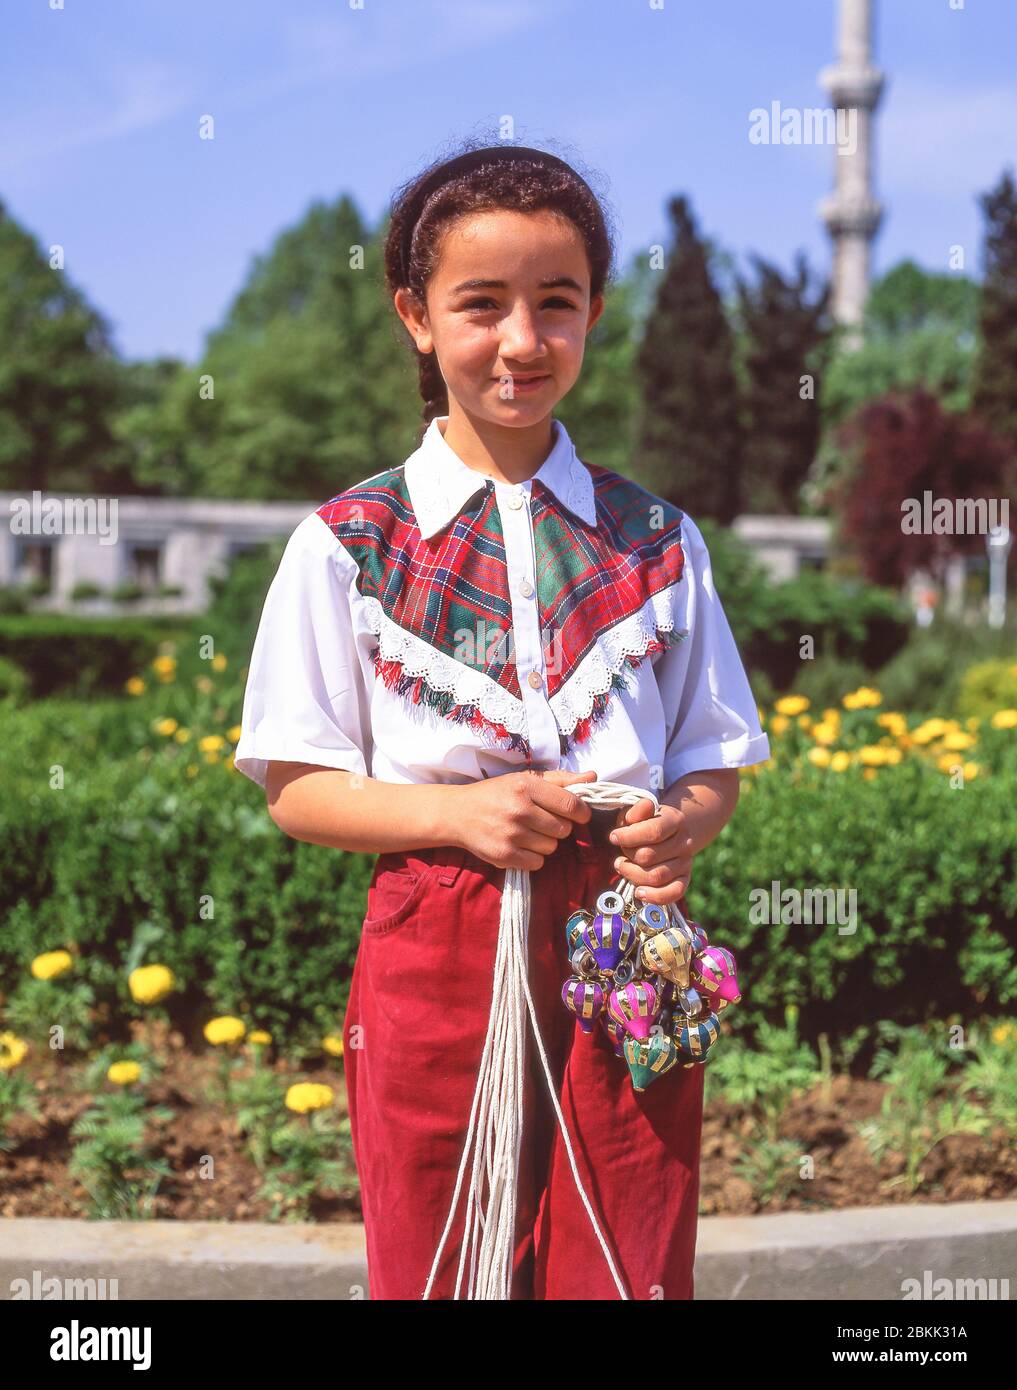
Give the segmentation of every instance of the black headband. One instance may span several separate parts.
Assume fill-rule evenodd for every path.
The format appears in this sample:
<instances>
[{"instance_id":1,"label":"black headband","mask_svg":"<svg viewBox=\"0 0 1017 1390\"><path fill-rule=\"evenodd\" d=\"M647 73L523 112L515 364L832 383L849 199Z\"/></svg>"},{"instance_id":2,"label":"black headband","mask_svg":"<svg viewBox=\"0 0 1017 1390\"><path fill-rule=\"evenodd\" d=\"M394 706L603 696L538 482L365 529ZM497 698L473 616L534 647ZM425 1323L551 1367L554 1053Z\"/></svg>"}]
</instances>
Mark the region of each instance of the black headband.
<instances>
[{"instance_id":1,"label":"black headband","mask_svg":"<svg viewBox=\"0 0 1017 1390\"><path fill-rule=\"evenodd\" d=\"M432 193L458 175L483 165L498 162L509 162L519 159L532 159L566 171L589 187L570 165L553 154L533 148L513 145L499 145L469 151L441 165L415 188L410 198L404 222L404 231L400 249L400 258L403 284L408 286L408 271L412 237L424 205Z\"/></svg>"}]
</instances>

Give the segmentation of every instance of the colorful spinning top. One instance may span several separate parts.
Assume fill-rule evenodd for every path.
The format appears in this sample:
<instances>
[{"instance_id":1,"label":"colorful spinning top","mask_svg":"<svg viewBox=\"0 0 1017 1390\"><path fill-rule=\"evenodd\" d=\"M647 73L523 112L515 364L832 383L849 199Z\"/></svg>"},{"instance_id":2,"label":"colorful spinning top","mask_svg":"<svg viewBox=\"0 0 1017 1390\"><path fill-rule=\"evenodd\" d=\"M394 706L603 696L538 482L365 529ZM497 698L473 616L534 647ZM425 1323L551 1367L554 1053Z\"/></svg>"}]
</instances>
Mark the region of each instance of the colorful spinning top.
<instances>
[{"instance_id":1,"label":"colorful spinning top","mask_svg":"<svg viewBox=\"0 0 1017 1390\"><path fill-rule=\"evenodd\" d=\"M710 944L703 926L686 918L676 905L636 904L633 884L621 878L615 886L599 894L593 911L578 909L567 918L565 933L571 973L562 986L562 999L585 1034L593 1034L599 1024L614 1054L626 1062L634 1090L642 1092L657 1079L676 1068L706 1064L720 1036L719 1013L741 999L734 957L725 947Z\"/></svg>"}]
</instances>

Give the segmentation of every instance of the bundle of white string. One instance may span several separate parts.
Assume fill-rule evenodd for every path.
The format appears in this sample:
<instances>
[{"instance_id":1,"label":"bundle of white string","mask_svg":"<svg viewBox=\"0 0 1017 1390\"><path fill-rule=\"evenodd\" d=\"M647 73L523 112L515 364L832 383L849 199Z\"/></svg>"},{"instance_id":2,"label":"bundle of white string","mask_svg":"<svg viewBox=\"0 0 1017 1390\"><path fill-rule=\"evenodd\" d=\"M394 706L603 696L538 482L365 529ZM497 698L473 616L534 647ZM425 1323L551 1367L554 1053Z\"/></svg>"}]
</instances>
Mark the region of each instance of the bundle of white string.
<instances>
[{"instance_id":1,"label":"bundle of white string","mask_svg":"<svg viewBox=\"0 0 1017 1390\"><path fill-rule=\"evenodd\" d=\"M527 1011L576 1186L622 1299L629 1299L581 1179L539 1028L528 976L528 934L530 903L530 871L509 867L506 871L494 971L492 1005L466 1139L449 1213L423 1296L428 1300L452 1225L471 1152L473 1157L454 1298L459 1300L466 1260L469 1264L467 1300L509 1300L512 1274L525 1073L525 1020ZM593 807L622 808L648 798L659 811L659 800L652 792L607 780L570 785L569 789ZM633 885L627 883L622 894L631 902Z\"/></svg>"}]
</instances>

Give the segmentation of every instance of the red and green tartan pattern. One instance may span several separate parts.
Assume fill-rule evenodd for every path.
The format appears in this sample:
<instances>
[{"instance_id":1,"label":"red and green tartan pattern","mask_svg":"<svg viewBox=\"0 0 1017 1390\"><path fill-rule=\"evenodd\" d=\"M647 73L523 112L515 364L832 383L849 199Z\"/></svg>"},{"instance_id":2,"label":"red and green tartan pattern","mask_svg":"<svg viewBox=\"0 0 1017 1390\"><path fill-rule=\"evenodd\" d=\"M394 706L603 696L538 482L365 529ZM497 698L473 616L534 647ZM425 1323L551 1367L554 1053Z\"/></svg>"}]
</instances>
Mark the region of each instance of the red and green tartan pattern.
<instances>
[{"instance_id":1,"label":"red and green tartan pattern","mask_svg":"<svg viewBox=\"0 0 1017 1390\"><path fill-rule=\"evenodd\" d=\"M493 482L488 479L450 524L426 541L420 536L401 465L354 486L319 507L318 513L358 565L358 591L377 600L391 623L449 657L482 671L521 702L522 697L512 650L512 621L504 540ZM563 507L540 480L534 479L531 500L540 629L546 652L553 650L556 660L546 662L548 699L562 688L603 634L641 610L651 597L682 578L681 511L609 469L587 463L594 485L598 525L588 526ZM407 675L398 661L383 661L375 648L375 671L390 689L446 718L492 734L530 757L528 740L485 718L475 706L458 704L450 692L431 689L424 677ZM610 690L596 696L590 715L560 739L562 755L586 738L608 709ZM625 657L630 666L682 639L680 633L659 628L645 653ZM626 688L622 675L615 672L611 690Z\"/></svg>"}]
</instances>

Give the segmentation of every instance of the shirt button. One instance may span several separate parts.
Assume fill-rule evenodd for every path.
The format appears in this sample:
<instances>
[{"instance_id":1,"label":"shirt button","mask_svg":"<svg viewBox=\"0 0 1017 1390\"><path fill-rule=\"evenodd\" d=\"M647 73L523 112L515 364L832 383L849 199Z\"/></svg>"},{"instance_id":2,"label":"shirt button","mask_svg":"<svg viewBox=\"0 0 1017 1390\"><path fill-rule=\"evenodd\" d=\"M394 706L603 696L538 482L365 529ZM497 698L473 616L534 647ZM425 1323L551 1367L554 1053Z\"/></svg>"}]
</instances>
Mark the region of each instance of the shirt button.
<instances>
[{"instance_id":1,"label":"shirt button","mask_svg":"<svg viewBox=\"0 0 1017 1390\"><path fill-rule=\"evenodd\" d=\"M540 673L536 671L532 671L528 677L528 683L532 688L537 689L542 687L543 681Z\"/></svg>"},{"instance_id":2,"label":"shirt button","mask_svg":"<svg viewBox=\"0 0 1017 1390\"><path fill-rule=\"evenodd\" d=\"M507 498L507 505L514 510L521 508L523 504L523 500L521 495L517 493L510 493Z\"/></svg>"},{"instance_id":3,"label":"shirt button","mask_svg":"<svg viewBox=\"0 0 1017 1390\"><path fill-rule=\"evenodd\" d=\"M524 580L520 586L520 591L523 597L529 598L533 595L534 591L529 582Z\"/></svg>"}]
</instances>

